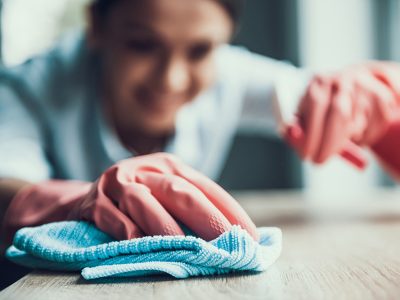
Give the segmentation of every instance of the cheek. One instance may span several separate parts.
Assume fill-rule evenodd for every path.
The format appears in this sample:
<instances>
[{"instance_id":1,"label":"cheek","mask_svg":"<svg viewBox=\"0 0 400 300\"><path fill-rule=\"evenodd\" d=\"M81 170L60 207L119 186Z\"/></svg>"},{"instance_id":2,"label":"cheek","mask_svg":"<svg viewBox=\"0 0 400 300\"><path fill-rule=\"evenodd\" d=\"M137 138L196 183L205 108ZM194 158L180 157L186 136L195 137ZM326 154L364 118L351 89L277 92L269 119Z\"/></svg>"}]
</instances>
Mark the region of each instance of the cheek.
<instances>
[{"instance_id":1,"label":"cheek","mask_svg":"<svg viewBox=\"0 0 400 300\"><path fill-rule=\"evenodd\" d=\"M113 62L113 80L114 90L116 94L124 94L129 93L130 95L135 87L142 85L146 80L149 76L153 67L153 63L148 60L139 60L132 57L123 57Z\"/></svg>"},{"instance_id":2,"label":"cheek","mask_svg":"<svg viewBox=\"0 0 400 300\"><path fill-rule=\"evenodd\" d=\"M122 47L112 47L103 52L103 57L105 77L105 84L110 87L114 95L121 95L121 93L126 93L135 86L146 80L154 66L154 59L141 57L134 55L128 50Z\"/></svg>"},{"instance_id":3,"label":"cheek","mask_svg":"<svg viewBox=\"0 0 400 300\"><path fill-rule=\"evenodd\" d=\"M142 86L148 75L151 69L151 62L144 60L140 61L131 55L127 55L120 51L117 56L115 51L114 54L104 57L104 83L106 87L106 92L105 96L111 104L112 110L121 123L129 123L132 115L139 110L138 104L135 100L134 96L137 89Z\"/></svg>"},{"instance_id":4,"label":"cheek","mask_svg":"<svg viewBox=\"0 0 400 300\"><path fill-rule=\"evenodd\" d=\"M215 64L213 60L210 60L197 65L193 73L193 84L192 95L193 97L206 90L212 86L212 85L215 81L216 77L216 69Z\"/></svg>"}]
</instances>

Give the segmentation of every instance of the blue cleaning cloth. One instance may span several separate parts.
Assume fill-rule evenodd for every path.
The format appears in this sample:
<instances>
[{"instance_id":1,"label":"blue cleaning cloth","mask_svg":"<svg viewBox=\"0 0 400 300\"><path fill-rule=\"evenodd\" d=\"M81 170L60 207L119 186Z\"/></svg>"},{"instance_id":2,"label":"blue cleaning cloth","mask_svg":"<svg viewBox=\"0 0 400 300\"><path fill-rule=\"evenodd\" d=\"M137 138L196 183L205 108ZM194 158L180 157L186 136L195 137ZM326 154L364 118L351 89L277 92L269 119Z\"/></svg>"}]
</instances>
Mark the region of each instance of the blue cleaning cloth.
<instances>
[{"instance_id":1,"label":"blue cleaning cloth","mask_svg":"<svg viewBox=\"0 0 400 300\"><path fill-rule=\"evenodd\" d=\"M233 226L231 230L222 234L217 238L209 242L192 236L153 236L121 241L116 241L90 223L82 221L69 221L52 223L36 227L20 229L16 234L12 246L8 248L6 254L7 258L16 263L27 267L44 269L70 271L81 271L82 276L87 280L108 277L140 276L164 273L169 274L177 278L186 278L192 276L223 274L238 271L264 271L280 256L282 241L282 235L279 228L258 228L261 238L259 243L255 242L246 231L239 226Z\"/></svg>"}]
</instances>

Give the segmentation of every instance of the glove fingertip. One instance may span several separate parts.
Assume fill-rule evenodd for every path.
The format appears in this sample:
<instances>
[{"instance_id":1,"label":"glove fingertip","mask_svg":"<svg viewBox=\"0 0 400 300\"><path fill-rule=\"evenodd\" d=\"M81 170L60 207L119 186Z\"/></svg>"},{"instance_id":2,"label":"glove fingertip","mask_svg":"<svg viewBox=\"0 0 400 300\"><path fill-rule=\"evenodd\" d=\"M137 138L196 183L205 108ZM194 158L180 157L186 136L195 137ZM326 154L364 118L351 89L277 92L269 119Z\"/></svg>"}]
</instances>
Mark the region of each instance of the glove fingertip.
<instances>
[{"instance_id":1,"label":"glove fingertip","mask_svg":"<svg viewBox=\"0 0 400 300\"><path fill-rule=\"evenodd\" d=\"M250 224L249 222L243 222L243 221L238 223L242 228L242 229L246 230L253 239L258 242L260 239L259 233L258 233L256 225L250 220Z\"/></svg>"},{"instance_id":2,"label":"glove fingertip","mask_svg":"<svg viewBox=\"0 0 400 300\"><path fill-rule=\"evenodd\" d=\"M183 229L178 225L169 223L169 224L164 225L162 229L160 230L161 234L161 235L178 236L184 236L186 235Z\"/></svg>"}]
</instances>

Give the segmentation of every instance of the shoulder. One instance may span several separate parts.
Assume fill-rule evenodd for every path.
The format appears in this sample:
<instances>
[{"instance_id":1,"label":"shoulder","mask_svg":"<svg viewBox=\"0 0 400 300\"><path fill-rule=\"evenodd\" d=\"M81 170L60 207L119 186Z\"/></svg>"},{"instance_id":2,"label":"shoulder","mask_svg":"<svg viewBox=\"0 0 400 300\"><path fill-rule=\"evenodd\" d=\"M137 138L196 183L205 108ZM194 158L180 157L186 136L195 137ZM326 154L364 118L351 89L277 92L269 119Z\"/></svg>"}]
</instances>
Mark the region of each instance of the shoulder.
<instances>
[{"instance_id":1,"label":"shoulder","mask_svg":"<svg viewBox=\"0 0 400 300\"><path fill-rule=\"evenodd\" d=\"M253 52L249 50L245 47L241 46L230 45L226 44L219 47L216 52L216 61L218 67L236 69L248 69L255 66L256 63L260 67L266 66L271 66L287 65L287 63L282 62L272 58Z\"/></svg>"},{"instance_id":2,"label":"shoulder","mask_svg":"<svg viewBox=\"0 0 400 300\"><path fill-rule=\"evenodd\" d=\"M69 88L74 81L78 82L79 78L77 75L82 74L80 70L85 50L83 34L75 33L62 38L53 48L42 54L31 58L22 64L13 67L0 69L0 85L4 86L11 89L22 97L28 98L32 101L44 104L48 102L55 101L61 98L54 96L58 93Z\"/></svg>"}]
</instances>

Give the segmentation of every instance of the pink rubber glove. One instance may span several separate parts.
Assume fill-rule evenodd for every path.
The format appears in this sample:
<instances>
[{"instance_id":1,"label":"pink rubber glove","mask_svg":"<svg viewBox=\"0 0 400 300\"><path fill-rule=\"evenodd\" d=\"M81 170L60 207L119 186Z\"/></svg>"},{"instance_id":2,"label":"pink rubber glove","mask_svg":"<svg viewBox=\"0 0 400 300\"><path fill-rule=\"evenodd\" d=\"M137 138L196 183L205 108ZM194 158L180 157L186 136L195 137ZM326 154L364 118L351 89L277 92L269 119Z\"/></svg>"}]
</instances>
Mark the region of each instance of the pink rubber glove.
<instances>
[{"instance_id":1,"label":"pink rubber glove","mask_svg":"<svg viewBox=\"0 0 400 300\"><path fill-rule=\"evenodd\" d=\"M233 224L241 225L245 229L258 241L258 236L255 225L243 209L225 190L208 178L184 164L174 156L167 154L160 153L128 159L121 161L104 172L94 184L75 181L50 181L28 187L19 192L12 201L6 213L3 226L3 232L9 242L17 229L27 226L33 226L50 222L65 220L88 220L93 222L102 230L119 240L128 239L149 235L184 235L183 231L177 222L181 222L200 237L209 240L214 239L222 233L230 229Z\"/></svg>"},{"instance_id":2,"label":"pink rubber glove","mask_svg":"<svg viewBox=\"0 0 400 300\"><path fill-rule=\"evenodd\" d=\"M400 120L391 125L384 136L371 146L371 148L376 155L383 166L392 176L400 182Z\"/></svg>"},{"instance_id":3,"label":"pink rubber glove","mask_svg":"<svg viewBox=\"0 0 400 300\"><path fill-rule=\"evenodd\" d=\"M339 153L352 143L363 146L371 146L384 136L391 124L400 119L400 64L385 62L370 62L365 64L353 67L337 73L328 75L318 75L313 78L300 104L298 113L299 121L304 132L303 140L296 142L296 149L304 159L309 159L316 163L322 163L332 156Z\"/></svg>"}]
</instances>

